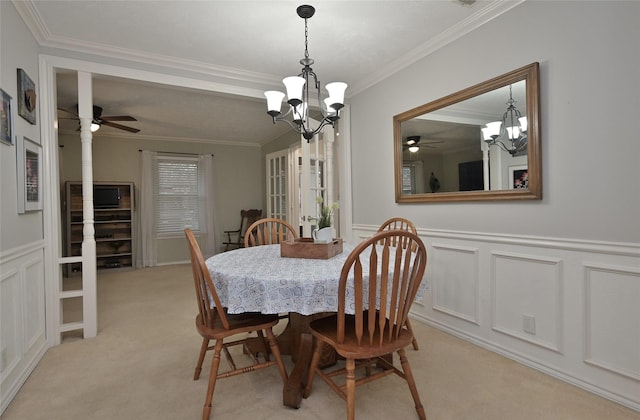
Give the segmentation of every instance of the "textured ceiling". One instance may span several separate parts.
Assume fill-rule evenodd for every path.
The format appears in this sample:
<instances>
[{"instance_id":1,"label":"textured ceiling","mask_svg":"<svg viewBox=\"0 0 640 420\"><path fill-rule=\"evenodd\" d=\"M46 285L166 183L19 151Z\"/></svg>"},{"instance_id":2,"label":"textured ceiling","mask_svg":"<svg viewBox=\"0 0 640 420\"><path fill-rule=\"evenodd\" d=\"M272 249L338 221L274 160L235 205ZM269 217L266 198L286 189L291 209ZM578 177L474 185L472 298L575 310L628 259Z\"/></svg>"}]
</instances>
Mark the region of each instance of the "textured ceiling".
<instances>
[{"instance_id":1,"label":"textured ceiling","mask_svg":"<svg viewBox=\"0 0 640 420\"><path fill-rule=\"evenodd\" d=\"M173 71L186 69L227 84L238 83L258 91L279 88L282 77L297 74L302 66L298 63L304 52L304 21L295 14L300 1L33 1L13 1L46 53L62 50L82 55L163 66ZM521 2L517 1L472 1L441 0L411 1L331 1L315 0L316 14L309 21L309 54L316 61L313 67L323 84L340 80L348 83L347 97L363 90ZM206 90L179 88L95 74L93 85L94 104L104 107L103 115L131 115L139 121L121 123L142 130L133 136L231 143L267 143L290 129L284 124L272 125L262 98L216 93ZM78 100L75 74L62 73L58 77L58 106L72 110ZM60 119L60 131L77 129L77 120ZM123 131L104 126L96 135L130 135Z\"/></svg>"}]
</instances>

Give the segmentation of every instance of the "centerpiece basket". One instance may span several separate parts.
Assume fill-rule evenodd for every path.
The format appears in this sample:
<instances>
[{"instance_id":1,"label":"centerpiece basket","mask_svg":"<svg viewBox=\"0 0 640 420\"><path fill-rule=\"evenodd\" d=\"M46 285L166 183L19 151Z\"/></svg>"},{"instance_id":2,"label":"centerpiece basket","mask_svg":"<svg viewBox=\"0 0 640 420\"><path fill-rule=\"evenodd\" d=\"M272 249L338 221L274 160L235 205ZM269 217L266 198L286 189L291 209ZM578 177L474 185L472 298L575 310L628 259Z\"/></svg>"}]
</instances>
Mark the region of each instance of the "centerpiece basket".
<instances>
[{"instance_id":1,"label":"centerpiece basket","mask_svg":"<svg viewBox=\"0 0 640 420\"><path fill-rule=\"evenodd\" d=\"M281 252L281 257L312 259L329 259L343 252L343 240L340 238L335 238L332 242L326 243L314 243L314 238L295 238L297 239L281 242L280 246Z\"/></svg>"}]
</instances>

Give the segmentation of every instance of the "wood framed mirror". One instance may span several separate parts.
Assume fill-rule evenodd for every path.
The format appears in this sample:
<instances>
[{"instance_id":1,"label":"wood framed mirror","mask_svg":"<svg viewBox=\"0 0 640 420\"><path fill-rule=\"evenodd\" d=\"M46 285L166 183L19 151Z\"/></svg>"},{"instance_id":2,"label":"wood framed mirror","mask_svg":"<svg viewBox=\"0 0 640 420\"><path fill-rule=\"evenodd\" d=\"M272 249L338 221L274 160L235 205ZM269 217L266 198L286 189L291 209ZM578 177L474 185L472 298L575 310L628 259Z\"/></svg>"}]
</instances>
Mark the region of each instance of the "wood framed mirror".
<instances>
[{"instance_id":1,"label":"wood framed mirror","mask_svg":"<svg viewBox=\"0 0 640 420\"><path fill-rule=\"evenodd\" d=\"M539 95L539 63L535 62L521 68L397 115L393 117L394 133L395 196L398 203L499 200L538 200L542 198L541 155ZM492 128L500 127L500 131L489 132L487 124L497 122Z\"/></svg>"}]
</instances>

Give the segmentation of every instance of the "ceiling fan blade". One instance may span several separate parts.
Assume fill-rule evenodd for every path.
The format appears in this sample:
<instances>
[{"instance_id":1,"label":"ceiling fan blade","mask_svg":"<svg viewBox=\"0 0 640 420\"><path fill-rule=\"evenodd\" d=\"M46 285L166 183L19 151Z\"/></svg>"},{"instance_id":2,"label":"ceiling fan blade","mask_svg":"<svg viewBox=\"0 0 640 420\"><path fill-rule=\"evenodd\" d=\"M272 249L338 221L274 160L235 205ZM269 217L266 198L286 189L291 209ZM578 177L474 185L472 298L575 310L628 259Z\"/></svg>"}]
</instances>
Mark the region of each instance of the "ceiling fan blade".
<instances>
[{"instance_id":1,"label":"ceiling fan blade","mask_svg":"<svg viewBox=\"0 0 640 420\"><path fill-rule=\"evenodd\" d=\"M102 116L99 118L103 121L137 121L137 119L131 116Z\"/></svg>"},{"instance_id":2,"label":"ceiling fan blade","mask_svg":"<svg viewBox=\"0 0 640 420\"><path fill-rule=\"evenodd\" d=\"M112 122L106 121L102 121L102 125L108 126L119 129L135 133L139 132L140 130L138 129L126 126Z\"/></svg>"}]
</instances>

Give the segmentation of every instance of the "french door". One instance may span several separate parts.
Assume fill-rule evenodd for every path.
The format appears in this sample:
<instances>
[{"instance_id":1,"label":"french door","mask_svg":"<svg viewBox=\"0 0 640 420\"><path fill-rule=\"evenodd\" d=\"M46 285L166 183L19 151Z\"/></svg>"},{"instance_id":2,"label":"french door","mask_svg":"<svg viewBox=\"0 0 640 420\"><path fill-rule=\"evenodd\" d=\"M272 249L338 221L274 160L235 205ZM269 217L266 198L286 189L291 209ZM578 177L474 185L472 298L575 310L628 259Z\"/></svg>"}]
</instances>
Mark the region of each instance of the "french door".
<instances>
[{"instance_id":1,"label":"french door","mask_svg":"<svg viewBox=\"0 0 640 420\"><path fill-rule=\"evenodd\" d=\"M267 180L267 216L283 218L294 226L299 226L299 236L310 237L312 231L316 226L320 208L319 200L329 207L335 200L335 182L336 178L334 168L334 130L330 127L324 130L308 142L302 136L300 143L291 147L287 150L272 153L266 156ZM337 216L334 220L334 227L337 228Z\"/></svg>"}]
</instances>

